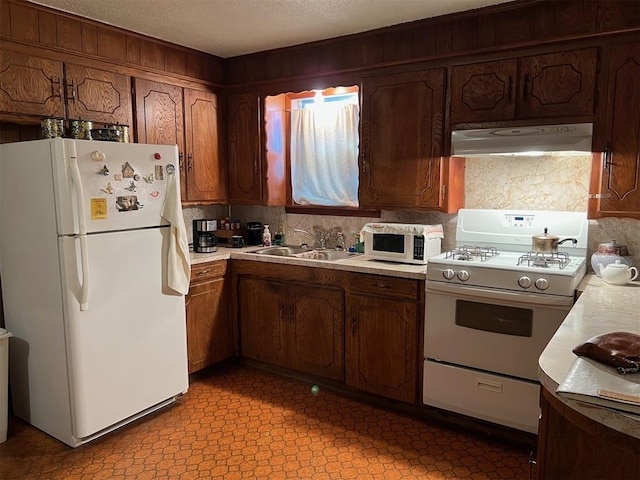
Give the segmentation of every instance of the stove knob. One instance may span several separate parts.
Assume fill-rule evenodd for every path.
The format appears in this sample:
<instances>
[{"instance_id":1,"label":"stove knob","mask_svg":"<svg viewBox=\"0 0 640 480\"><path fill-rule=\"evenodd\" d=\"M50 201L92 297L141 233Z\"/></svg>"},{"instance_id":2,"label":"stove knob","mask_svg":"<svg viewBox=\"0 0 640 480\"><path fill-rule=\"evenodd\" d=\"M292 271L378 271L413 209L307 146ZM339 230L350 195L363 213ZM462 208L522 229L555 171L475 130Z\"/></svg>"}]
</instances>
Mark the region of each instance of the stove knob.
<instances>
[{"instance_id":1,"label":"stove knob","mask_svg":"<svg viewBox=\"0 0 640 480\"><path fill-rule=\"evenodd\" d=\"M519 278L518 282L519 286L523 288L527 288L531 287L532 283L532 281L529 277L525 276L523 276Z\"/></svg>"},{"instance_id":2,"label":"stove knob","mask_svg":"<svg viewBox=\"0 0 640 480\"><path fill-rule=\"evenodd\" d=\"M538 278L535 282L535 286L540 290L546 290L549 286L549 282L544 278Z\"/></svg>"},{"instance_id":3,"label":"stove knob","mask_svg":"<svg viewBox=\"0 0 640 480\"><path fill-rule=\"evenodd\" d=\"M465 281L469 279L469 275L468 271L464 270L461 270L457 275L458 279L462 281Z\"/></svg>"},{"instance_id":4,"label":"stove knob","mask_svg":"<svg viewBox=\"0 0 640 480\"><path fill-rule=\"evenodd\" d=\"M455 272L451 269L446 269L444 270L443 271L443 277L448 280L450 280L454 278L455 276Z\"/></svg>"}]
</instances>

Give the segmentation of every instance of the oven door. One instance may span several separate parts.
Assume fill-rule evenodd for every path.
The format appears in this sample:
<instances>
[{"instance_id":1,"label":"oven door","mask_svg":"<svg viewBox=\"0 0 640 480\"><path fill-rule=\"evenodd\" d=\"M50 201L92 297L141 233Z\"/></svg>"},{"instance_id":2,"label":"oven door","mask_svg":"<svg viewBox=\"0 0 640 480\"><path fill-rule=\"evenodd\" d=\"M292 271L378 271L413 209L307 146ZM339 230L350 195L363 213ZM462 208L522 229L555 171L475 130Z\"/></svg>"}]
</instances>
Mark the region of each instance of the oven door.
<instances>
[{"instance_id":1,"label":"oven door","mask_svg":"<svg viewBox=\"0 0 640 480\"><path fill-rule=\"evenodd\" d=\"M454 285L427 281L425 305L426 310L425 327L425 357L439 362L492 372L537 382L538 360L541 353L570 310L573 298L550 295L503 291L469 286Z\"/></svg>"}]
</instances>

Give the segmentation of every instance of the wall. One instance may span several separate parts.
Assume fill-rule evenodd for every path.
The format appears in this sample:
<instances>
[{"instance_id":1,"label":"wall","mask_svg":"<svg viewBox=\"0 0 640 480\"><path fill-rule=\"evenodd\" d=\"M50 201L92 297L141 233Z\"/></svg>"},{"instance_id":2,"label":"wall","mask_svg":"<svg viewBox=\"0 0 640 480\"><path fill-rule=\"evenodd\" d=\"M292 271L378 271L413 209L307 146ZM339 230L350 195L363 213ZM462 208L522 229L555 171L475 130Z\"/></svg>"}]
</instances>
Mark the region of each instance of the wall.
<instances>
[{"instance_id":1,"label":"wall","mask_svg":"<svg viewBox=\"0 0 640 480\"><path fill-rule=\"evenodd\" d=\"M569 157L553 155L540 157L508 157L504 156L467 159L465 174L465 208L517 209L567 211L586 211L591 160L591 155ZM233 217L239 218L243 221L258 221L269 224L273 234L280 225L284 230L286 242L290 244L298 244L311 241L308 236L292 230L301 229L312 232L321 230L330 233L341 230L350 242L352 232L359 232L364 223L378 221L410 223L443 224L445 232L443 250L455 247L455 232L457 216L436 212L382 211L380 219L374 218L286 214L283 207L237 206L230 209ZM640 265L640 220L621 218L607 218L589 221L588 258L596 250L599 244L614 240L629 247L635 265ZM335 235L330 235L327 247L334 247Z\"/></svg>"}]
</instances>

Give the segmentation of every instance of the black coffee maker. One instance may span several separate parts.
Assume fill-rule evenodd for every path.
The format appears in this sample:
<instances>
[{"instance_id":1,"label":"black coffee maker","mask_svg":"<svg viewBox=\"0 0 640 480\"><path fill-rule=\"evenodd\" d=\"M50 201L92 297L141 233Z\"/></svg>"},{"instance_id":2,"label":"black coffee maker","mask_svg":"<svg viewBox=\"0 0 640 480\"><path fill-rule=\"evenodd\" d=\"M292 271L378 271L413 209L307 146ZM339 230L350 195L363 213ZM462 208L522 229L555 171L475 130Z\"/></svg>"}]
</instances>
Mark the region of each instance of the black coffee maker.
<instances>
[{"instance_id":1,"label":"black coffee maker","mask_svg":"<svg viewBox=\"0 0 640 480\"><path fill-rule=\"evenodd\" d=\"M262 245L263 224L259 222L247 222L247 245Z\"/></svg>"},{"instance_id":2,"label":"black coffee maker","mask_svg":"<svg viewBox=\"0 0 640 480\"><path fill-rule=\"evenodd\" d=\"M193 220L193 251L199 253L211 253L216 252L218 248L217 244L218 244L215 232L217 229L217 220L210 220L202 219L200 220Z\"/></svg>"}]
</instances>

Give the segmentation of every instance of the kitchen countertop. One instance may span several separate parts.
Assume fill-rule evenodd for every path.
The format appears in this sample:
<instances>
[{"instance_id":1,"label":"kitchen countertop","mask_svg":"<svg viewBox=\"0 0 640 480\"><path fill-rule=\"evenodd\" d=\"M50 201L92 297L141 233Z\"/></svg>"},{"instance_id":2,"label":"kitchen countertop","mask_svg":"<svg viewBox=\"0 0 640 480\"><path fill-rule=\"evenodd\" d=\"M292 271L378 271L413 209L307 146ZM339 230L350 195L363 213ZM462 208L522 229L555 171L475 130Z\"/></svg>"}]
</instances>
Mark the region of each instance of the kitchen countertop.
<instances>
[{"instance_id":1,"label":"kitchen countertop","mask_svg":"<svg viewBox=\"0 0 640 480\"><path fill-rule=\"evenodd\" d=\"M539 377L542 385L553 395L577 357L572 351L576 346L597 335L615 331L626 331L640 334L640 282L632 282L624 286L609 285L597 276L590 274L585 277L577 289L581 292L578 300L539 358ZM556 395L559 400L574 410L597 422L636 438L640 438L640 416L621 412L564 398Z\"/></svg>"},{"instance_id":2,"label":"kitchen countertop","mask_svg":"<svg viewBox=\"0 0 640 480\"><path fill-rule=\"evenodd\" d=\"M359 254L342 260L328 261L291 257L255 254L250 253L263 247L258 246L252 246L240 248L235 248L219 246L218 251L214 253L197 253L191 252L191 265L212 261L233 259L258 261L269 263L273 263L332 269L361 273L366 273L422 280L426 279L426 265L414 265L374 260L363 254Z\"/></svg>"}]
</instances>

